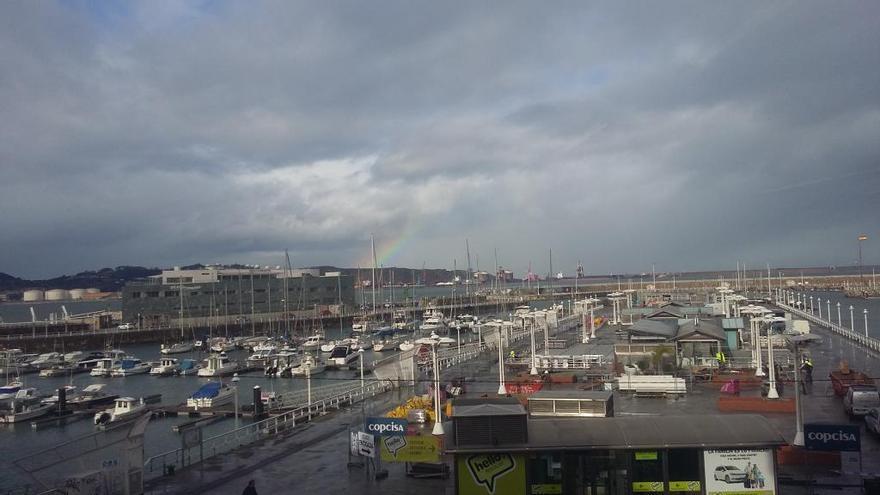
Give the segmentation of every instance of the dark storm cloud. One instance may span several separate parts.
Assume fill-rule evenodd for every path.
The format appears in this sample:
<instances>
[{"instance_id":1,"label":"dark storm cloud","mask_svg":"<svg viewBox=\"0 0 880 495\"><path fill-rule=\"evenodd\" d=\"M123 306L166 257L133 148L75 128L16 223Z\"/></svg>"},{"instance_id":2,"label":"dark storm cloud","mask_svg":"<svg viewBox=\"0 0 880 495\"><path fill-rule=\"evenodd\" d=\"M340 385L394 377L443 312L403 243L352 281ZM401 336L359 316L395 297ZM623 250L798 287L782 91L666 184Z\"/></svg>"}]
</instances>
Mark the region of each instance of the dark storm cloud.
<instances>
[{"instance_id":1,"label":"dark storm cloud","mask_svg":"<svg viewBox=\"0 0 880 495\"><path fill-rule=\"evenodd\" d=\"M447 2L317 3L269 2L136 2L112 6L85 2L8 2L0 6L0 208L0 271L26 275L45 275L123 263L170 265L199 261L281 263L283 249L290 248L295 263L352 265L367 258L371 231L382 246L408 241L388 264L463 266L465 237L487 267L496 246L502 263L522 273L530 259L541 273L552 245L556 269L570 272L580 258L591 272L696 269L749 264L834 264L851 262L855 235L864 230L880 243L880 144L880 10L875 3L676 3L556 4L551 8L530 3L479 4ZM880 250L867 246L865 259L880 263Z\"/></svg>"}]
</instances>

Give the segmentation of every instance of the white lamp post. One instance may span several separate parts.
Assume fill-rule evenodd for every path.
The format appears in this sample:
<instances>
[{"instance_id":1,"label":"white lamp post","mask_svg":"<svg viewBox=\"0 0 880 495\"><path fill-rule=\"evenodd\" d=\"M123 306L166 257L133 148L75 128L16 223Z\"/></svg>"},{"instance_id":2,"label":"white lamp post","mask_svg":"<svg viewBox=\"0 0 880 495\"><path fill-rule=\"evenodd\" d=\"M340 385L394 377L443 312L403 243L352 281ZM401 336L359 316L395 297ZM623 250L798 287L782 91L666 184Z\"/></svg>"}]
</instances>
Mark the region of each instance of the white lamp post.
<instances>
[{"instance_id":1,"label":"white lamp post","mask_svg":"<svg viewBox=\"0 0 880 495\"><path fill-rule=\"evenodd\" d=\"M851 305L850 304L849 311L850 309L851 323L851 329L854 333L854 307Z\"/></svg>"},{"instance_id":2,"label":"white lamp post","mask_svg":"<svg viewBox=\"0 0 880 495\"><path fill-rule=\"evenodd\" d=\"M772 322L777 321L776 318L769 318L767 321L768 347L769 350L768 355L768 362L769 380L768 399L778 399L779 395L776 387L775 366L775 362L772 338Z\"/></svg>"},{"instance_id":3,"label":"white lamp post","mask_svg":"<svg viewBox=\"0 0 880 495\"><path fill-rule=\"evenodd\" d=\"M831 303L830 299L826 299L827 319L829 324L833 323L832 322Z\"/></svg>"},{"instance_id":4,"label":"white lamp post","mask_svg":"<svg viewBox=\"0 0 880 495\"><path fill-rule=\"evenodd\" d=\"M821 298L818 298L817 296L817 302L819 317L820 321L822 318L822 309Z\"/></svg>"},{"instance_id":5,"label":"white lamp post","mask_svg":"<svg viewBox=\"0 0 880 495\"><path fill-rule=\"evenodd\" d=\"M836 305L837 309L838 321L837 323L839 327L842 327L841 308L841 304L839 301Z\"/></svg>"},{"instance_id":6,"label":"white lamp post","mask_svg":"<svg viewBox=\"0 0 880 495\"><path fill-rule=\"evenodd\" d=\"M457 336L457 352L460 357L461 354L461 343L460 330L460 326L458 325L456 326Z\"/></svg>"},{"instance_id":7,"label":"white lamp post","mask_svg":"<svg viewBox=\"0 0 880 495\"><path fill-rule=\"evenodd\" d=\"M813 300L813 296L810 296L809 301L810 299L810 314L812 315L814 312Z\"/></svg>"},{"instance_id":8,"label":"white lamp post","mask_svg":"<svg viewBox=\"0 0 880 495\"><path fill-rule=\"evenodd\" d=\"M435 336L431 345L432 346L434 381L435 415L435 423L432 432L435 435L443 435L444 433L442 422L440 399L440 391L439 366L437 352L437 345L439 342L439 337Z\"/></svg>"},{"instance_id":9,"label":"white lamp post","mask_svg":"<svg viewBox=\"0 0 880 495\"><path fill-rule=\"evenodd\" d=\"M365 386L364 377L364 371L363 358L364 352L363 348L358 349L359 359L360 377L360 381L362 392L363 396Z\"/></svg>"},{"instance_id":10,"label":"white lamp post","mask_svg":"<svg viewBox=\"0 0 880 495\"><path fill-rule=\"evenodd\" d=\"M537 375L538 373L536 365L536 343L534 330L536 326L532 323L530 326L531 348L531 364L530 375Z\"/></svg>"},{"instance_id":11,"label":"white lamp post","mask_svg":"<svg viewBox=\"0 0 880 495\"><path fill-rule=\"evenodd\" d=\"M498 328L498 332L499 340L498 338L499 360L499 384L498 395L506 395L505 379L504 374L503 342L502 327L504 326L499 324Z\"/></svg>"},{"instance_id":12,"label":"white lamp post","mask_svg":"<svg viewBox=\"0 0 880 495\"><path fill-rule=\"evenodd\" d=\"M594 312L594 308L591 302L590 311L590 338L595 338L595 329Z\"/></svg>"},{"instance_id":13,"label":"white lamp post","mask_svg":"<svg viewBox=\"0 0 880 495\"><path fill-rule=\"evenodd\" d=\"M238 383L240 380L238 373L234 373L233 377L231 381L233 382L234 386L234 398L235 402L234 406L235 410L235 415L234 413L236 428L239 424L239 402Z\"/></svg>"},{"instance_id":14,"label":"white lamp post","mask_svg":"<svg viewBox=\"0 0 880 495\"><path fill-rule=\"evenodd\" d=\"M764 376L763 367L763 362L761 346L760 339L760 323L754 316L750 319L755 322L756 340L756 371L755 376Z\"/></svg>"},{"instance_id":15,"label":"white lamp post","mask_svg":"<svg viewBox=\"0 0 880 495\"><path fill-rule=\"evenodd\" d=\"M863 309L864 320L865 336L868 337L868 311L865 307L865 309Z\"/></svg>"}]
</instances>

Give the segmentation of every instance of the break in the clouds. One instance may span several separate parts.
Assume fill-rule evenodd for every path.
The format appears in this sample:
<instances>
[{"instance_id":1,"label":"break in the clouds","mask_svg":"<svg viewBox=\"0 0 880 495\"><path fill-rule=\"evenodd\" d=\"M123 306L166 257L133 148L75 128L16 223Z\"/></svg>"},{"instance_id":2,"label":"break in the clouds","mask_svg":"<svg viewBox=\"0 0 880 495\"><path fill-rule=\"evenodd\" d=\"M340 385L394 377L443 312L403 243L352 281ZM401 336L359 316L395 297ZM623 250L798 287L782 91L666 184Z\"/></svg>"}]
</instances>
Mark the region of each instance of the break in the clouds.
<instances>
[{"instance_id":1,"label":"break in the clouds","mask_svg":"<svg viewBox=\"0 0 880 495\"><path fill-rule=\"evenodd\" d=\"M351 266L369 259L369 234L375 233L384 263L407 266L465 264L465 238L470 240L472 261L489 270L497 247L500 263L522 273L531 261L537 271L547 272L548 248L553 248L555 269L571 273L580 258L589 272L703 269L747 264L843 264L856 259L856 234L866 231L865 262L880 262L880 8L876 2L617 2L610 3L460 2L97 2L6 1L0 7L0 271L38 277L116 264L173 265L200 261L280 264L286 247L297 265L330 264Z\"/></svg>"}]
</instances>

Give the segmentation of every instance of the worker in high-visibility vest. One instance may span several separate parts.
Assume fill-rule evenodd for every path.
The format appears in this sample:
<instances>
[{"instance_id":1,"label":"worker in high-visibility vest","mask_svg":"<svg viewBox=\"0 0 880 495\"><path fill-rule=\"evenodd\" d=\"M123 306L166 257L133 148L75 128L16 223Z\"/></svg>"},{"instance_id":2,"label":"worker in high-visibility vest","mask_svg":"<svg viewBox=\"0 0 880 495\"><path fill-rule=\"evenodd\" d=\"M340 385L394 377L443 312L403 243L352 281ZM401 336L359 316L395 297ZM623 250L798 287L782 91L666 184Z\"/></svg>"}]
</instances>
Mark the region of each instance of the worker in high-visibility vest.
<instances>
[{"instance_id":1,"label":"worker in high-visibility vest","mask_svg":"<svg viewBox=\"0 0 880 495\"><path fill-rule=\"evenodd\" d=\"M716 359L718 363L718 366L721 367L725 365L726 363L726 358L725 354L721 351L719 350L716 354Z\"/></svg>"}]
</instances>

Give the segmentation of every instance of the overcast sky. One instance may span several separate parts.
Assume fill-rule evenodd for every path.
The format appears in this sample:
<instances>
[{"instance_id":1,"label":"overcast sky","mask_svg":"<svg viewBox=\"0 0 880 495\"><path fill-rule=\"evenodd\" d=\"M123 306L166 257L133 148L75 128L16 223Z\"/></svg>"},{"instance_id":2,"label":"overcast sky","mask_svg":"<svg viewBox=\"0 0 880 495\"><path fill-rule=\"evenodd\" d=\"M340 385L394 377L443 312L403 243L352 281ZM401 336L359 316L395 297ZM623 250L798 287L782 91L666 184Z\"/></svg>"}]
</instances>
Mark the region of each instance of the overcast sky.
<instances>
[{"instance_id":1,"label":"overcast sky","mask_svg":"<svg viewBox=\"0 0 880 495\"><path fill-rule=\"evenodd\" d=\"M880 262L880 2L705 2L330 2L121 2L15 0L0 2L0 269L20 276L41 277L124 264L166 266L202 262L281 264L287 247L295 265L366 265L370 258L369 234L374 232L382 265L465 267L465 238L470 240L472 266L491 270L496 247L501 264L522 275L531 261L536 272L547 273L550 247L555 271L573 272L578 259L589 273L670 271L734 268L738 259L754 266L849 264L857 258L857 234L866 232L865 262Z\"/></svg>"}]
</instances>

